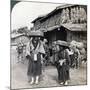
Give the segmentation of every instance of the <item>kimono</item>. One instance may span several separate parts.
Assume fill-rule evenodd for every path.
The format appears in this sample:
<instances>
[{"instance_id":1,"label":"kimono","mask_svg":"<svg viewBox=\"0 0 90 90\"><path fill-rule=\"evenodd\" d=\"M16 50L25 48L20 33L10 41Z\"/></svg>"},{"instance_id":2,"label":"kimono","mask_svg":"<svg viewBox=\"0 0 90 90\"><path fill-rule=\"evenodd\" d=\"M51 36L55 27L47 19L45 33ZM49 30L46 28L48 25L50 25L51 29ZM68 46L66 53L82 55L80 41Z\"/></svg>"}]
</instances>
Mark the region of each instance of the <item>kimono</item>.
<instances>
[{"instance_id":1,"label":"kimono","mask_svg":"<svg viewBox=\"0 0 90 90\"><path fill-rule=\"evenodd\" d=\"M59 82L65 82L65 81L70 79L69 72L69 65L70 59L68 53L66 49L63 50L58 52L58 54L57 59L58 59L55 63L58 73L58 78Z\"/></svg>"},{"instance_id":2,"label":"kimono","mask_svg":"<svg viewBox=\"0 0 90 90\"><path fill-rule=\"evenodd\" d=\"M32 40L27 44L26 49L26 56L29 60L28 67L27 75L30 76L37 76L41 74L42 73L41 66L42 68L41 62L42 58L42 54L45 54L45 51L42 43L43 42L39 41L35 48L34 44L33 46Z\"/></svg>"}]
</instances>

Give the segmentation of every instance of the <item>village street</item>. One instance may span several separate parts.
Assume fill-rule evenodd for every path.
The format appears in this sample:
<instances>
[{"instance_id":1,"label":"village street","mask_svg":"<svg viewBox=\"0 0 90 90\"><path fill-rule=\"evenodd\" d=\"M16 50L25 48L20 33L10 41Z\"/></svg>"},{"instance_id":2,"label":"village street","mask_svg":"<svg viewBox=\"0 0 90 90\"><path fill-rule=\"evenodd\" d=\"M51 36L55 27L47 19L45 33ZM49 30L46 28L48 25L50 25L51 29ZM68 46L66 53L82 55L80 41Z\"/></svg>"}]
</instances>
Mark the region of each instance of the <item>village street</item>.
<instances>
[{"instance_id":1,"label":"village street","mask_svg":"<svg viewBox=\"0 0 90 90\"><path fill-rule=\"evenodd\" d=\"M58 79L57 72L57 71L55 67L51 66L45 67L45 72L43 72L40 83L37 85L30 85L28 82L27 73L28 61L25 60L24 64L22 63L17 63L17 54L15 49L11 48L11 88L13 89L28 88L44 87L59 86L60 86L57 82L57 77ZM85 85L87 81L86 80L86 65L85 63L78 69L70 69L70 76L69 85Z\"/></svg>"}]
</instances>

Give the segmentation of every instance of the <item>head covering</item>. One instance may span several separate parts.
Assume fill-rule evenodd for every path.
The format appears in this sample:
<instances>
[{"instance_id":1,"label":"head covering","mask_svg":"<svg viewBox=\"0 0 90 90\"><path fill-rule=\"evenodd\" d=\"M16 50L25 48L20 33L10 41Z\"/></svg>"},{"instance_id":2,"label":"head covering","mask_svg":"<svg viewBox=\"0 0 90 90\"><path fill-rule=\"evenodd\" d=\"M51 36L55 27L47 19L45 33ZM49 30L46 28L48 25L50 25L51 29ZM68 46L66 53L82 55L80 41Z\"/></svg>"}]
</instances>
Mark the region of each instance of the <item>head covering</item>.
<instances>
[{"instance_id":1,"label":"head covering","mask_svg":"<svg viewBox=\"0 0 90 90\"><path fill-rule=\"evenodd\" d=\"M58 45L66 47L69 47L69 43L65 41L59 40L55 43Z\"/></svg>"},{"instance_id":2,"label":"head covering","mask_svg":"<svg viewBox=\"0 0 90 90\"><path fill-rule=\"evenodd\" d=\"M38 37L43 37L44 35L45 34L41 31L37 30L38 31L32 31L28 32L28 36L33 37L37 36Z\"/></svg>"}]
</instances>

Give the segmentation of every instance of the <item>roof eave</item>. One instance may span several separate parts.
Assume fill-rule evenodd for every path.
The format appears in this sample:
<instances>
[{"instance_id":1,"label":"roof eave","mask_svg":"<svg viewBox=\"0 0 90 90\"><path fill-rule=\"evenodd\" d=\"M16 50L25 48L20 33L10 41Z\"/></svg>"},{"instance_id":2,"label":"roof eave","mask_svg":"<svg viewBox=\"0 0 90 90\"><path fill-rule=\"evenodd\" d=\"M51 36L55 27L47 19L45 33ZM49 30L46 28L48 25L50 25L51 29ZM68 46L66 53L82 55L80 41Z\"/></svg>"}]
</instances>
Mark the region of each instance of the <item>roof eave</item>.
<instances>
[{"instance_id":1,"label":"roof eave","mask_svg":"<svg viewBox=\"0 0 90 90\"><path fill-rule=\"evenodd\" d=\"M42 18L39 20L41 21L46 18L53 14L54 13L58 10L69 7L74 6L76 5L68 4L64 6L63 4L62 7L60 6L57 7L52 11Z\"/></svg>"}]
</instances>

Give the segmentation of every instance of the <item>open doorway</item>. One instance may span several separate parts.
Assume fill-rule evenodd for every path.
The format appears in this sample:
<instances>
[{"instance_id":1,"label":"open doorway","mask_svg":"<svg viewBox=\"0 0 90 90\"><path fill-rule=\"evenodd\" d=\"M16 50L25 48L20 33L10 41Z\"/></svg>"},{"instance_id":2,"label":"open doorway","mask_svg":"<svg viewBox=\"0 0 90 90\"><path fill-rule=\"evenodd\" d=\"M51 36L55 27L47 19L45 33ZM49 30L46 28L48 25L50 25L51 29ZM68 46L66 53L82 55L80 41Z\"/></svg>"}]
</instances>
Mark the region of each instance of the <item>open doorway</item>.
<instances>
[{"instance_id":1,"label":"open doorway","mask_svg":"<svg viewBox=\"0 0 90 90\"><path fill-rule=\"evenodd\" d=\"M64 27L60 27L60 29L57 29L56 32L56 40L68 41L67 40L67 33Z\"/></svg>"},{"instance_id":2,"label":"open doorway","mask_svg":"<svg viewBox=\"0 0 90 90\"><path fill-rule=\"evenodd\" d=\"M44 35L45 37L48 41L49 46L51 46L53 41L62 40L63 41L67 41L67 32L64 27L59 27L61 28L57 28L51 31L45 32Z\"/></svg>"}]
</instances>

